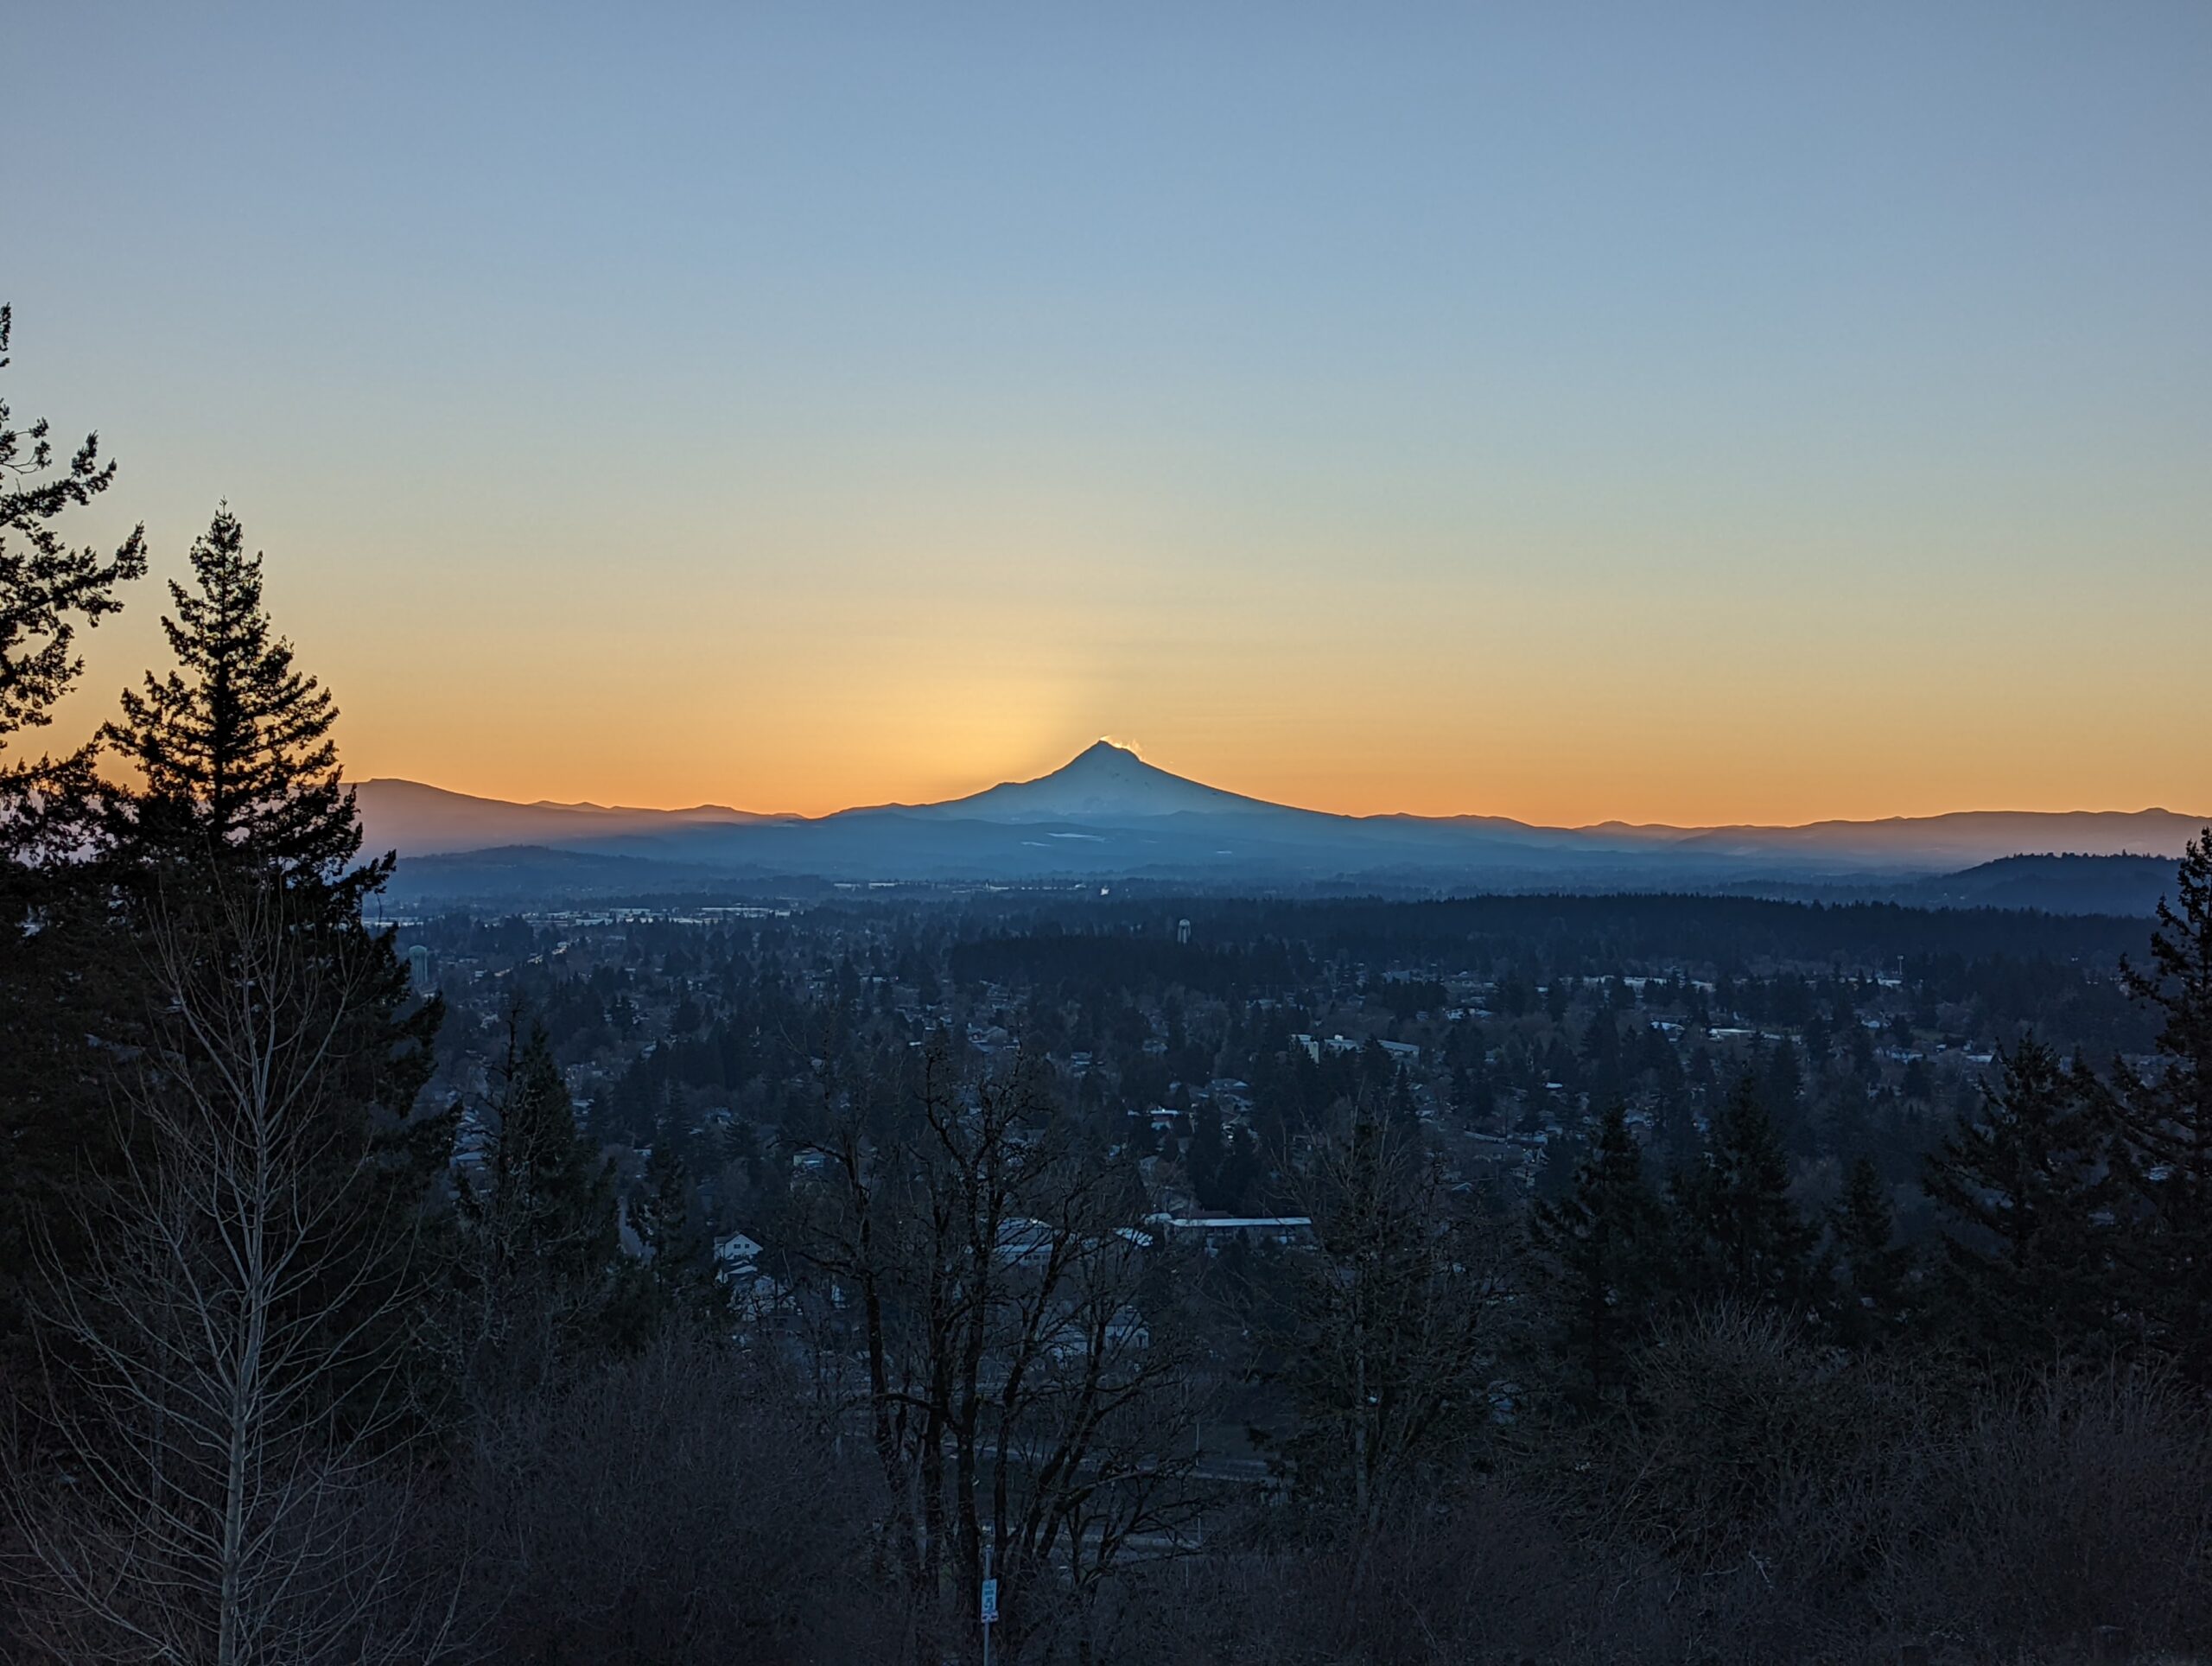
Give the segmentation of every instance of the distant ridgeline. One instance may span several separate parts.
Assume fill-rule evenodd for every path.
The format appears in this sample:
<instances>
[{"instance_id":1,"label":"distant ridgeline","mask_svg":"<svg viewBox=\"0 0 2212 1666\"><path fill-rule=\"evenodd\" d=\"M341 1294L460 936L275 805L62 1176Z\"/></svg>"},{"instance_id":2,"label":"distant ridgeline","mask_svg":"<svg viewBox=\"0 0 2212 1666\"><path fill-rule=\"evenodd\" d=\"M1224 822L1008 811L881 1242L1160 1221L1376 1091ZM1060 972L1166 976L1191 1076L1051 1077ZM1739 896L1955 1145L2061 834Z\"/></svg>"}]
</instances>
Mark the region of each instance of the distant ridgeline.
<instances>
[{"instance_id":1,"label":"distant ridgeline","mask_svg":"<svg viewBox=\"0 0 2212 1666\"><path fill-rule=\"evenodd\" d=\"M2007 856L1954 874L1886 886L1783 886L1745 887L1753 893L1788 900L1836 901L1878 900L1923 907L2038 909L2055 913L2150 916L2174 888L2174 865L2169 858L2130 855L2037 854Z\"/></svg>"},{"instance_id":2,"label":"distant ridgeline","mask_svg":"<svg viewBox=\"0 0 2212 1666\"><path fill-rule=\"evenodd\" d=\"M1124 881L1205 892L1267 892L1284 894L1686 892L1755 894L1797 900L1888 900L1923 906L2035 908L2067 912L2149 913L2199 818L2168 812L1980 812L1786 828L1544 827L1490 817L1342 816L1267 803L1183 779L1102 741L1051 774L936 804L869 806L815 817L756 814L715 804L667 811L483 799L404 780L366 780L357 789L369 849L401 853L395 899L493 903L701 896L753 886L1030 885Z\"/></svg>"}]
</instances>

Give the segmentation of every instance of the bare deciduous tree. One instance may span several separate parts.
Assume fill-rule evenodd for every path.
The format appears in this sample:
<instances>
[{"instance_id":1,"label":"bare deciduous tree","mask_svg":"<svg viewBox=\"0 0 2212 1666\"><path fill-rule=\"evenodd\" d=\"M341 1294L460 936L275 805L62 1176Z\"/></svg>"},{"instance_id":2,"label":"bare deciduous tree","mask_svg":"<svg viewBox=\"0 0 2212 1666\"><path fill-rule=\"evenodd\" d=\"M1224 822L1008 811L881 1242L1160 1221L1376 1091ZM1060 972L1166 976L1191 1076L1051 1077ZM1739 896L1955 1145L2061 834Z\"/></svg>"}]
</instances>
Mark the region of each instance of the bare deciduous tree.
<instances>
[{"instance_id":1,"label":"bare deciduous tree","mask_svg":"<svg viewBox=\"0 0 2212 1666\"><path fill-rule=\"evenodd\" d=\"M35 1325L47 1393L3 1493L27 1557L12 1569L31 1640L55 1658L245 1663L430 1658L442 1648L445 1609L406 1561L406 1510L381 1471L402 1411L394 1374L409 1281L394 1274L392 1199L378 1184L370 1114L344 1092L340 1056L370 973L369 944L309 917L281 885L233 873L211 875L206 893L152 907L144 938L158 999L150 1046L124 1078L118 1175L78 1199L75 1227L88 1249L67 1275L54 1263Z\"/></svg>"},{"instance_id":2,"label":"bare deciduous tree","mask_svg":"<svg viewBox=\"0 0 2212 1666\"><path fill-rule=\"evenodd\" d=\"M1058 1616L1083 1613L1116 1565L1131 1553L1164 1555L1181 1547L1195 1509L1190 1489L1192 1351L1174 1313L1147 1278L1147 1256L1163 1251L1133 1220L1132 1190L1101 1154L1082 1149L1020 1065L972 1082L933 1050L902 1131L872 1141L859 1116L844 1117L823 1147L824 1182L815 1190L810 1257L850 1316L860 1400L888 1490L892 1555L925 1606L946 1603L957 1625L970 1624L987 1545L995 1550L1007 1658Z\"/></svg>"},{"instance_id":3,"label":"bare deciduous tree","mask_svg":"<svg viewBox=\"0 0 2212 1666\"><path fill-rule=\"evenodd\" d=\"M1377 1527L1393 1493L1422 1466L1488 1422L1492 1407L1486 1372L1502 1283L1498 1250L1447 1191L1442 1172L1414 1136L1362 1115L1344 1141L1318 1149L1300 1183L1315 1229L1315 1245L1300 1259L1287 1316L1292 1383L1306 1428L1298 1449L1301 1479L1330 1492L1363 1532Z\"/></svg>"}]
</instances>

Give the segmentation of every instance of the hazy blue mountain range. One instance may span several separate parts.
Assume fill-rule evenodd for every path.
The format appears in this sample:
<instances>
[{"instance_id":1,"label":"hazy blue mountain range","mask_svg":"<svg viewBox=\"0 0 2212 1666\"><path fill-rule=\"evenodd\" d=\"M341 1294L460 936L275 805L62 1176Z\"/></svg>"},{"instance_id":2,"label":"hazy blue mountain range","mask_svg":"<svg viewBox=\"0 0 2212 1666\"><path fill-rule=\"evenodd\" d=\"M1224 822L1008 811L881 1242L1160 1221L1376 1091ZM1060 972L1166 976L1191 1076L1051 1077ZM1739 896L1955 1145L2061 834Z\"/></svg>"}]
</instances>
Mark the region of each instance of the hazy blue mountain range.
<instances>
[{"instance_id":1,"label":"hazy blue mountain range","mask_svg":"<svg viewBox=\"0 0 2212 1666\"><path fill-rule=\"evenodd\" d=\"M2034 908L2054 913L2144 916L2153 912L2161 898L2173 895L2177 865L2167 858L2124 855L2020 855L1999 859L1955 873L1886 882L1804 884L1754 882L1732 888L1778 899L1836 902L1885 901L1921 907Z\"/></svg>"},{"instance_id":2,"label":"hazy blue mountain range","mask_svg":"<svg viewBox=\"0 0 2212 1666\"><path fill-rule=\"evenodd\" d=\"M1369 886L1387 889L1715 889L1789 884L1882 890L2031 852L2145 856L2167 866L2206 819L2166 812L1983 812L1789 827L1537 826L1499 817L1350 817L1267 803L1179 777L1103 741L1050 774L938 804L860 807L817 817L755 814L718 805L667 811L483 799L404 780L368 780L358 787L369 849L402 853L401 891L454 894L493 880L518 893L545 886L566 892L693 888L721 880L808 876L834 882L1006 881L1123 877L1214 886ZM2015 874L2031 890L2044 880Z\"/></svg>"}]
</instances>

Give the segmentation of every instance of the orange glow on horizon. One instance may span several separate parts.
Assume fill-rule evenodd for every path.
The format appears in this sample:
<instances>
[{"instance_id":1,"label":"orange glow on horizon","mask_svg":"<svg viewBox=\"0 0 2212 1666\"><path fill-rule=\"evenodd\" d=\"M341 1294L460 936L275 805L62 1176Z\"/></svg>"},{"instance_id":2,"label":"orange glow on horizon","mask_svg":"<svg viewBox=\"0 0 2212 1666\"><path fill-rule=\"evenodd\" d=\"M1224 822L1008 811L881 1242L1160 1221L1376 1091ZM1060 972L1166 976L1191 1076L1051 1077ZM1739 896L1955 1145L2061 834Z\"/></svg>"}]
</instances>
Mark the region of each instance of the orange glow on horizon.
<instances>
[{"instance_id":1,"label":"orange glow on horizon","mask_svg":"<svg viewBox=\"0 0 2212 1666\"><path fill-rule=\"evenodd\" d=\"M1204 784L1273 803L1351 816L1497 817L1541 826L1582 827L1606 822L1685 827L1751 824L1787 826L1830 820L1864 821L1968 811L2136 811L2156 808L2212 816L2212 797L2097 798L2037 791L2024 781L2009 792L1995 773L1963 781L1950 771L1822 784L1797 779L1624 779L1618 798L1605 797L1601 785L1543 772L1529 759L1511 760L1489 782L1395 776L1367 759L1347 769L1312 756L1193 761L1179 755L1154 755L1145 761ZM875 776L857 760L741 792L701 780L660 788L628 769L594 770L581 760L545 780L499 769L443 773L397 766L352 771L353 779L394 776L488 798L681 811L710 804L752 812L817 816L874 804L938 802L1044 775L1065 764L1090 741L1080 739L1061 749L1000 767L966 760L874 757Z\"/></svg>"},{"instance_id":2,"label":"orange glow on horizon","mask_svg":"<svg viewBox=\"0 0 2212 1666\"><path fill-rule=\"evenodd\" d=\"M149 668L168 669L166 587L220 499L264 552L270 616L338 703L346 770L499 798L802 812L948 798L1051 772L1102 734L1141 737L1147 762L1224 790L1332 812L1506 817L1533 823L1793 824L1986 809L2212 811L2212 468L2211 8L1992 8L1931 23L1915 10L1622 7L1602 32L1556 7L1436 7L1380 31L1353 9L1178 8L1166 33L1098 9L685 7L651 29L610 6L528 33L497 8L442 8L434 33L375 8L217 8L47 6L8 37L34 73L8 83L18 174L71 180L9 248L15 340L0 394L66 448L95 428L117 485L59 525L70 545L110 549L143 522L151 571L78 646L85 675L30 752L90 736ZM178 89L220 82L226 93L175 121Z\"/></svg>"},{"instance_id":3,"label":"orange glow on horizon","mask_svg":"<svg viewBox=\"0 0 2212 1666\"><path fill-rule=\"evenodd\" d=\"M272 481L240 503L250 543L267 550L267 606L342 709L339 741L349 775L410 779L489 798L821 814L862 804L938 801L1051 773L1101 735L1139 738L1146 761L1207 785L1271 801L1343 813L1503 817L1533 823L1794 824L1984 809L2212 811L2212 755L2186 728L2212 569L2155 553L2122 569L2061 562L2090 531L2048 523L2041 564L1999 583L1944 540L2020 550L2030 534L1926 531L1905 518L1811 539L1783 504L1729 535L1628 499L1594 522L1568 503L1523 525L1476 512L1443 531L1407 519L1312 526L1264 506L1234 535L1194 508L1138 511L1066 485L1051 493L988 478L958 488L925 480L846 508L827 486L781 506L709 504L673 522L651 565L606 558L632 536L616 506L582 493L556 518L498 535L446 527L440 498L351 518ZM84 638L87 672L50 735L56 744L91 734L144 667L169 663L158 622L203 506L150 512L155 569L120 616Z\"/></svg>"}]
</instances>

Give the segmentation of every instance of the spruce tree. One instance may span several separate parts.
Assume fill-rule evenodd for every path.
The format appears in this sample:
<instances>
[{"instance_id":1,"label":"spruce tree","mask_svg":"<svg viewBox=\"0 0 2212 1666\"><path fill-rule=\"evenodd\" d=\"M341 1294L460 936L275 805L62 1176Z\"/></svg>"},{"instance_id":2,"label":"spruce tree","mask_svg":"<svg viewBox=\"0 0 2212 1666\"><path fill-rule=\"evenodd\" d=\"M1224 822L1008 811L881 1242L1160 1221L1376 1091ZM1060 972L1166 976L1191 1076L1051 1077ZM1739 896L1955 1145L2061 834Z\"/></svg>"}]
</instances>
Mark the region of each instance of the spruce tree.
<instances>
[{"instance_id":1,"label":"spruce tree","mask_svg":"<svg viewBox=\"0 0 2212 1666\"><path fill-rule=\"evenodd\" d=\"M2177 898L2159 900L2148 970L2124 963L2123 976L2130 993L2159 1014L2156 1062L2144 1073L2116 1062L2108 1088L2091 1091L2114 1129L2113 1174L2131 1220L2140 1224L2120 1243L2133 1305L2140 1312L2148 1342L2199 1389L2212 1388L2212 828L2189 843L2177 873Z\"/></svg>"},{"instance_id":2,"label":"spruce tree","mask_svg":"<svg viewBox=\"0 0 2212 1666\"><path fill-rule=\"evenodd\" d=\"M1897 1241L1894 1204L1871 1158L1862 1155L1851 1166L1842 1197L1831 1216L1831 1232L1841 1266L1836 1295L1839 1335L1847 1345L1862 1349L1880 1346L1897 1334L1905 1321L1912 1260L1910 1250Z\"/></svg>"},{"instance_id":3,"label":"spruce tree","mask_svg":"<svg viewBox=\"0 0 2212 1666\"><path fill-rule=\"evenodd\" d=\"M107 792L105 823L118 918L132 933L193 937L211 964L240 951L239 933L272 909L326 974L318 982L346 998L321 1059L328 1086L317 1101L332 1154L365 1144L373 1153L368 1182L378 1229L321 1261L334 1280L322 1305L335 1326L359 1313L397 1325L391 1291L411 1287L423 1272L414 1240L452 1153L451 1116L417 1111L443 1003L418 997L389 937L364 920L363 904L390 876L391 858L354 866L362 843L353 794L344 787L332 730L336 714L328 693L296 665L291 645L276 633L262 603L261 557L246 554L239 522L225 509L192 550L193 584L171 583L174 612L162 621L176 665L122 697L120 716L101 732L140 778L133 789ZM314 1178L324 1191L302 1205L321 1211L355 1178L336 1161Z\"/></svg>"},{"instance_id":4,"label":"spruce tree","mask_svg":"<svg viewBox=\"0 0 2212 1666\"><path fill-rule=\"evenodd\" d=\"M416 1101L429 1074L442 1002L418 999L389 938L363 920L364 903L389 880L393 856L353 866L362 839L353 793L344 786L332 730L337 714L329 692L296 666L291 644L276 633L263 604L261 556L246 554L241 525L225 507L191 550L194 583L170 582L175 612L162 621L176 666L121 696L121 716L101 731L141 777L137 789L111 795L108 829L128 896L147 916L191 909L227 887L277 885L303 929L328 932L327 949L368 982L331 1060L346 1077L346 1092L334 1098L370 1121L384 1147L396 1221L422 1203L449 1154L450 1118L416 1113ZM213 907L204 924L219 938L226 909Z\"/></svg>"},{"instance_id":5,"label":"spruce tree","mask_svg":"<svg viewBox=\"0 0 2212 1666\"><path fill-rule=\"evenodd\" d=\"M574 1105L542 1027L512 1014L500 1092L484 1110L481 1161L461 1176L456 1205L462 1242L457 1265L463 1300L458 1326L463 1358L458 1364L474 1394L496 1399L535 1385L565 1363L601 1349L608 1339L620 1241L612 1166L595 1158L577 1129Z\"/></svg>"},{"instance_id":6,"label":"spruce tree","mask_svg":"<svg viewBox=\"0 0 2212 1666\"><path fill-rule=\"evenodd\" d=\"M1789 1195L1789 1173L1783 1146L1763 1101L1759 1079L1748 1072L1741 1076L1713 1121L1702 1160L1676 1180L1675 1192L1691 1291L1701 1298L1801 1313L1812 1306L1821 1281L1814 1259L1819 1235Z\"/></svg>"},{"instance_id":7,"label":"spruce tree","mask_svg":"<svg viewBox=\"0 0 2212 1666\"><path fill-rule=\"evenodd\" d=\"M0 1338L14 1333L31 1240L39 1233L67 1231L54 1206L67 1188L102 1166L111 1064L138 1040L140 961L114 929L92 864L81 862L97 793L89 746L55 758L25 759L13 750L28 732L43 728L82 670L76 635L120 608L119 588L145 569L143 527L133 530L111 554L68 543L60 521L111 488L117 466L100 459L97 436L90 436L60 464L45 419L19 430L0 397ZM0 370L8 367L13 315L0 305Z\"/></svg>"},{"instance_id":8,"label":"spruce tree","mask_svg":"<svg viewBox=\"0 0 2212 1666\"><path fill-rule=\"evenodd\" d=\"M85 507L112 486L117 464L100 461L97 435L90 435L58 469L48 421L38 419L25 431L14 428L5 398L0 398L0 852L18 855L42 822L39 814L56 795L72 800L89 786L90 747L81 748L60 760L10 758L8 750L21 733L50 724L53 708L73 685L83 667L74 639L79 626L91 628L121 607L118 588L142 575L146 566L143 526L137 527L111 554L68 545L56 524L68 511ZM0 305L0 370L9 366L13 309Z\"/></svg>"},{"instance_id":9,"label":"spruce tree","mask_svg":"<svg viewBox=\"0 0 2212 1666\"><path fill-rule=\"evenodd\" d=\"M645 1253L652 1319L683 1314L704 1316L712 1309L716 1294L709 1242L699 1226L690 1171L677 1150L674 1126L665 1120L658 1130L640 1191L630 1205L629 1220Z\"/></svg>"},{"instance_id":10,"label":"spruce tree","mask_svg":"<svg viewBox=\"0 0 2212 1666\"><path fill-rule=\"evenodd\" d=\"M143 785L122 801L115 830L121 846L144 864L191 863L219 859L273 871L289 886L325 892L335 911L358 912L362 898L382 887L392 869L389 855L355 868L361 840L353 792L343 784L332 730L338 715L329 692L296 667L291 643L276 633L263 605L262 556L246 552L241 523L224 506L190 551L194 583L170 582L175 613L161 621L177 665L162 677L149 672L140 690L123 693L121 717L102 733L138 772Z\"/></svg>"},{"instance_id":11,"label":"spruce tree","mask_svg":"<svg viewBox=\"0 0 2212 1666\"><path fill-rule=\"evenodd\" d=\"M585 1287L596 1283L613 1256L615 1234L612 1174L605 1163L595 1159L577 1128L574 1105L542 1027L535 1025L508 1065L490 1149L489 1199L472 1187L476 1218L498 1226L502 1252L537 1268L559 1285Z\"/></svg>"},{"instance_id":12,"label":"spruce tree","mask_svg":"<svg viewBox=\"0 0 2212 1666\"><path fill-rule=\"evenodd\" d=\"M1618 1103L1603 1118L1596 1143L1580 1167L1569 1195L1535 1205L1529 1220L1538 1281L1544 1294L1550 1358L1564 1370L1566 1398L1585 1415L1627 1398L1631 1386L1630 1357L1669 1284L1667 1222L1662 1204L1645 1177L1643 1155Z\"/></svg>"},{"instance_id":13,"label":"spruce tree","mask_svg":"<svg viewBox=\"0 0 2212 1666\"><path fill-rule=\"evenodd\" d=\"M1761 1095L1766 1111L1786 1149L1810 1156L1812 1129L1802 1112L1803 1074L1797 1050L1790 1039L1784 1034L1767 1058L1762 1071Z\"/></svg>"},{"instance_id":14,"label":"spruce tree","mask_svg":"<svg viewBox=\"0 0 2212 1666\"><path fill-rule=\"evenodd\" d=\"M1923 1187L1944 1217L1940 1319L1945 1330L1994 1365L2029 1365L2064 1355L2094 1355L2110 1347L2109 1243L2100 1123L2081 1086L2050 1047L2030 1037L2002 1059L1999 1083L1985 1088L1979 1114L1960 1121L1929 1159Z\"/></svg>"}]
</instances>

